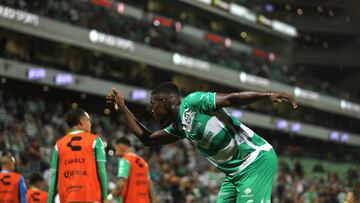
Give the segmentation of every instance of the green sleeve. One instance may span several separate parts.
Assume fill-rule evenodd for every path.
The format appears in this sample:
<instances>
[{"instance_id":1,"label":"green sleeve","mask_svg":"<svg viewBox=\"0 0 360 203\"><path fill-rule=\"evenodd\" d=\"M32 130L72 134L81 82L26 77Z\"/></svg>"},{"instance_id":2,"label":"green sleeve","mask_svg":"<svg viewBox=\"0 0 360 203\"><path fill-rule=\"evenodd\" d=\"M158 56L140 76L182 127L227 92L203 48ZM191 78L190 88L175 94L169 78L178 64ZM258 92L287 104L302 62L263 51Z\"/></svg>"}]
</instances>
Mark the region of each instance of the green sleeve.
<instances>
[{"instance_id":1,"label":"green sleeve","mask_svg":"<svg viewBox=\"0 0 360 203\"><path fill-rule=\"evenodd\" d=\"M106 157L105 152L102 141L100 137L99 137L95 139L94 149L95 157L97 164L97 172L100 184L101 190L102 200L105 200L107 196L108 192L107 176L106 171L106 165L105 167Z\"/></svg>"},{"instance_id":2,"label":"green sleeve","mask_svg":"<svg viewBox=\"0 0 360 203\"><path fill-rule=\"evenodd\" d=\"M183 102L184 102L186 106L195 111L206 112L211 112L215 110L216 109L215 98L215 94L217 93L211 92L193 92L184 98Z\"/></svg>"},{"instance_id":3,"label":"green sleeve","mask_svg":"<svg viewBox=\"0 0 360 203\"><path fill-rule=\"evenodd\" d=\"M54 199L57 192L57 184L58 176L57 178L58 162L58 151L56 146L55 144L54 151L52 156L51 165L51 171L50 182L49 186L47 203L51 203L54 202Z\"/></svg>"},{"instance_id":4,"label":"green sleeve","mask_svg":"<svg viewBox=\"0 0 360 203\"><path fill-rule=\"evenodd\" d=\"M163 130L169 134L174 135L180 138L180 139L184 139L186 136L184 131L175 129L172 123L171 125L170 125L167 127L163 129Z\"/></svg>"},{"instance_id":5,"label":"green sleeve","mask_svg":"<svg viewBox=\"0 0 360 203\"><path fill-rule=\"evenodd\" d=\"M120 178L125 178L127 179L129 175L130 169L130 164L128 160L124 159L120 158L122 159L119 159L118 164L118 172L117 177Z\"/></svg>"}]
</instances>

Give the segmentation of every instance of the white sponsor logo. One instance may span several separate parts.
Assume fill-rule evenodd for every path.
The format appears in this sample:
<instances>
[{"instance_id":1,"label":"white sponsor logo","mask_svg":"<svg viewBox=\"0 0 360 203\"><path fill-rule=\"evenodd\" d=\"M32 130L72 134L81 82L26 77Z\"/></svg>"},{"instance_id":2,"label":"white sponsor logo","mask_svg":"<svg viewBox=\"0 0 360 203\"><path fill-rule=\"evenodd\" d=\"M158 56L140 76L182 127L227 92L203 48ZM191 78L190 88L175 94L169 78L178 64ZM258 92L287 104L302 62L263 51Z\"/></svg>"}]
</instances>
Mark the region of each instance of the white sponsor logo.
<instances>
[{"instance_id":1,"label":"white sponsor logo","mask_svg":"<svg viewBox=\"0 0 360 203\"><path fill-rule=\"evenodd\" d=\"M188 108L184 110L182 122L182 126L183 130L189 133L192 129L192 125L194 117L196 112L194 112Z\"/></svg>"},{"instance_id":2,"label":"white sponsor logo","mask_svg":"<svg viewBox=\"0 0 360 203\"><path fill-rule=\"evenodd\" d=\"M318 101L320 96L317 92L315 92L307 90L297 87L295 87L294 90L294 95L297 97L306 99L314 101Z\"/></svg>"},{"instance_id":3,"label":"white sponsor logo","mask_svg":"<svg viewBox=\"0 0 360 203\"><path fill-rule=\"evenodd\" d=\"M93 43L103 44L108 46L113 47L119 48L124 50L133 51L131 52L135 51L135 47L134 43L130 40L125 39L118 37L106 34L99 32L96 30L91 30L89 33L89 40Z\"/></svg>"},{"instance_id":4,"label":"white sponsor logo","mask_svg":"<svg viewBox=\"0 0 360 203\"><path fill-rule=\"evenodd\" d=\"M250 188L245 188L243 192L244 194L240 197L252 197L255 195L251 194L252 193L252 189ZM251 201L249 202L253 202L253 200L248 200L248 202Z\"/></svg>"},{"instance_id":5,"label":"white sponsor logo","mask_svg":"<svg viewBox=\"0 0 360 203\"><path fill-rule=\"evenodd\" d=\"M345 100L341 100L340 105L341 109L342 109L352 112L360 112L360 105L355 103L350 102Z\"/></svg>"},{"instance_id":6,"label":"white sponsor logo","mask_svg":"<svg viewBox=\"0 0 360 203\"><path fill-rule=\"evenodd\" d=\"M210 71L210 64L207 62L189 57L187 57L177 53L175 53L172 58L173 62L175 65L179 65L192 69L196 69L202 71L206 71L206 72Z\"/></svg>"},{"instance_id":7,"label":"white sponsor logo","mask_svg":"<svg viewBox=\"0 0 360 203\"><path fill-rule=\"evenodd\" d=\"M252 192L251 188L247 188L244 190L244 194L248 195Z\"/></svg>"},{"instance_id":8,"label":"white sponsor logo","mask_svg":"<svg viewBox=\"0 0 360 203\"><path fill-rule=\"evenodd\" d=\"M26 24L29 24L34 26L38 26L39 24L39 16L34 14L19 10L4 6L0 6L0 17L19 22Z\"/></svg>"},{"instance_id":9,"label":"white sponsor logo","mask_svg":"<svg viewBox=\"0 0 360 203\"><path fill-rule=\"evenodd\" d=\"M260 77L245 73L246 72L242 72L239 74L239 78L241 82L246 83L253 85L265 87L269 86L270 82L268 79Z\"/></svg>"}]
</instances>

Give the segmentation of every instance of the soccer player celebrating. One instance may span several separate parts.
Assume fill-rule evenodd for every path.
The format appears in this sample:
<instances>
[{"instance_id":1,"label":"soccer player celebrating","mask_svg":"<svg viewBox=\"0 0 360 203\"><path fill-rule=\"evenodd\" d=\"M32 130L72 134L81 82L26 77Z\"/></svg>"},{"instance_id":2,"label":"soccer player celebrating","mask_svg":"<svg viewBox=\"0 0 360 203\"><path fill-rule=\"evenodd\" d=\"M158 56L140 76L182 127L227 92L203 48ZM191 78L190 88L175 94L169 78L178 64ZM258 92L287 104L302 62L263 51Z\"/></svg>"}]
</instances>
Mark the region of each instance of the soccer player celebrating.
<instances>
[{"instance_id":1,"label":"soccer player celebrating","mask_svg":"<svg viewBox=\"0 0 360 203\"><path fill-rule=\"evenodd\" d=\"M105 163L106 159L105 153L101 139L94 134L90 134L91 129L90 116L82 109L70 110L66 115L65 119L72 131L56 142L51 164L51 172L48 203L50 203L54 201L56 191L58 191L60 198L60 202L101 202L106 199L107 191L107 180Z\"/></svg>"},{"instance_id":2,"label":"soccer player celebrating","mask_svg":"<svg viewBox=\"0 0 360 203\"><path fill-rule=\"evenodd\" d=\"M172 143L185 138L191 141L198 150L215 166L226 175L219 192L217 202L227 202L248 203L246 202L266 203L270 202L273 181L277 167L277 157L271 145L250 129L234 117L222 109L226 107L245 105L258 100L268 98L275 102L281 102L283 101L290 102L295 109L297 104L293 96L284 92L239 92L227 94L208 92L195 92L190 94L183 99L177 86L171 82L167 82L159 85L151 92L151 112L154 118L168 127L153 132L144 127L134 116L125 104L122 95L115 88L107 97L107 101L113 103L115 107L124 117L128 125L145 146L160 145Z\"/></svg>"},{"instance_id":3,"label":"soccer player celebrating","mask_svg":"<svg viewBox=\"0 0 360 203\"><path fill-rule=\"evenodd\" d=\"M2 169L0 172L0 202L26 203L26 191L27 191L24 179L21 175L15 172L14 173L15 167L15 159L13 156L9 155L3 155L1 159L1 165Z\"/></svg>"},{"instance_id":4,"label":"soccer player celebrating","mask_svg":"<svg viewBox=\"0 0 360 203\"><path fill-rule=\"evenodd\" d=\"M27 203L46 203L46 202L48 198L48 193L42 190L44 187L46 183L43 177L38 173L33 173L30 177L30 183L31 185L26 194Z\"/></svg>"},{"instance_id":5,"label":"soccer player celebrating","mask_svg":"<svg viewBox=\"0 0 360 203\"><path fill-rule=\"evenodd\" d=\"M130 140L124 137L121 137L117 139L115 144L116 156L119 157L118 174L119 179L115 189L112 193L108 195L108 200L118 199L120 203L130 203L134 202L139 203L155 203L155 194L153 188L152 182L149 175L148 166L145 160L141 157L133 153L131 146Z\"/></svg>"}]
</instances>

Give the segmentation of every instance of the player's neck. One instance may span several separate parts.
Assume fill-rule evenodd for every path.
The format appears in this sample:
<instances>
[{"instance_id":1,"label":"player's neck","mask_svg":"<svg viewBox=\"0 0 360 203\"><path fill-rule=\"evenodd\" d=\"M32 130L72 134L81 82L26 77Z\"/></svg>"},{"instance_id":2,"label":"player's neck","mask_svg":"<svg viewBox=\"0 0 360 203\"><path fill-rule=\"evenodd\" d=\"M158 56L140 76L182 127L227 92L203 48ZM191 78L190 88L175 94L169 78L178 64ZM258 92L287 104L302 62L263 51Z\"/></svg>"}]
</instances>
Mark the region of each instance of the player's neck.
<instances>
[{"instance_id":1,"label":"player's neck","mask_svg":"<svg viewBox=\"0 0 360 203\"><path fill-rule=\"evenodd\" d=\"M12 167L9 167L3 166L2 169L2 171L15 171L10 168Z\"/></svg>"},{"instance_id":2,"label":"player's neck","mask_svg":"<svg viewBox=\"0 0 360 203\"><path fill-rule=\"evenodd\" d=\"M69 132L80 131L86 131L80 126L75 126L69 130L71 131Z\"/></svg>"},{"instance_id":3,"label":"player's neck","mask_svg":"<svg viewBox=\"0 0 360 203\"><path fill-rule=\"evenodd\" d=\"M35 185L34 185L30 187L32 188L30 189L37 190L41 190L40 187L39 187Z\"/></svg>"}]
</instances>

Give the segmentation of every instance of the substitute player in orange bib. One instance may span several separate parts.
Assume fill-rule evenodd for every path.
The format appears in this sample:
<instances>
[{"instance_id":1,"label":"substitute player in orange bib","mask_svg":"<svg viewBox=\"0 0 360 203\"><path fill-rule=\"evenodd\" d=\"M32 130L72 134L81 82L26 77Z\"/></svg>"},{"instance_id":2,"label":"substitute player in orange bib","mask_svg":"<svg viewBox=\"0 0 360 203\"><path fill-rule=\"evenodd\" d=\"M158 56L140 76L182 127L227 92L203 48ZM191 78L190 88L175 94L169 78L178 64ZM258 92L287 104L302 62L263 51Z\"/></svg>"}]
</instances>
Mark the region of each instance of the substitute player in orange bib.
<instances>
[{"instance_id":1,"label":"substitute player in orange bib","mask_svg":"<svg viewBox=\"0 0 360 203\"><path fill-rule=\"evenodd\" d=\"M21 175L15 172L14 173L15 167L15 159L13 156L9 155L5 155L1 157L1 165L2 169L0 172L0 203L26 203L26 188L25 184L24 179Z\"/></svg>"},{"instance_id":2,"label":"substitute player in orange bib","mask_svg":"<svg viewBox=\"0 0 360 203\"><path fill-rule=\"evenodd\" d=\"M76 109L67 113L66 118L67 123L71 129L71 131L56 143L52 159L51 168L51 174L48 203L53 202L57 189L60 197L60 202L101 202L106 199L107 191L107 180L105 164L106 160L105 154L102 142L100 138L94 134L90 134L91 129L90 116L82 109Z\"/></svg>"},{"instance_id":3,"label":"substitute player in orange bib","mask_svg":"<svg viewBox=\"0 0 360 203\"><path fill-rule=\"evenodd\" d=\"M116 156L119 157L118 176L119 179L115 189L110 195L109 194L107 200L112 200L116 198L118 202L127 203L153 203L158 201L156 197L153 189L153 185L149 175L149 171L148 166L145 160L141 157L132 152L130 141L127 138L123 137L117 139L115 144Z\"/></svg>"},{"instance_id":4,"label":"substitute player in orange bib","mask_svg":"<svg viewBox=\"0 0 360 203\"><path fill-rule=\"evenodd\" d=\"M46 203L46 202L48 198L48 194L47 192L42 190L43 187L44 189L45 182L44 178L38 173L35 173L30 176L30 183L31 185L26 194L27 203Z\"/></svg>"}]
</instances>

